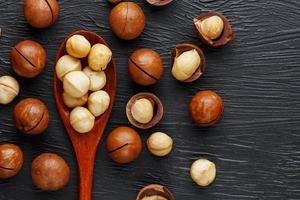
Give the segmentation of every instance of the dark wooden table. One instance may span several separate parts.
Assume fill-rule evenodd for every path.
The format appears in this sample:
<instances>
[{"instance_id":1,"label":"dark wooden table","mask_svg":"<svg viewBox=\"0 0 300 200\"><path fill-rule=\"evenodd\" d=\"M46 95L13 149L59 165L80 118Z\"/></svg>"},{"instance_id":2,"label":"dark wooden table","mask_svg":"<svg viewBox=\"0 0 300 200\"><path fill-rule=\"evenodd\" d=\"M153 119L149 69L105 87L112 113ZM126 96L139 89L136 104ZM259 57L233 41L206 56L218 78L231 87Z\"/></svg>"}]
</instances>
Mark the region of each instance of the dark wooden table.
<instances>
[{"instance_id":1,"label":"dark wooden table","mask_svg":"<svg viewBox=\"0 0 300 200\"><path fill-rule=\"evenodd\" d=\"M93 199L102 200L134 200L139 189L150 183L160 183L166 185L174 194L177 200L220 199L236 200L249 199L300 199L300 54L300 0L272 0L176 0L172 5L160 10L154 10L141 0L136 2L143 8L147 17L146 29L139 39L129 42L118 40L111 32L107 20L111 7L105 0L59 0L60 8L60 17L55 25L45 30L37 30L30 28L23 18L22 1L8 0L0 0L0 26L4 34L0 39L0 75L13 74L9 60L10 48L23 39L35 39L45 46L48 56L46 69L38 78L30 80L18 78L21 85L21 93L12 104L0 107L0 143L17 143L24 149L26 159L22 171L14 178L0 181L0 200L66 200L77 199L77 169L72 148L57 112L53 94L53 75L55 54L61 41L71 32L80 29L95 31L106 39L112 48L118 67L118 82L116 102L96 159ZM149 134L154 131L163 131L171 135L175 142L174 150L169 157L160 159L149 154L145 148L137 161L127 166L121 166L114 163L108 158L104 146L107 135L112 129L121 125L128 125L125 113L125 106L130 96L141 91L155 92L163 101L165 108L165 115L160 124L151 130L140 131L144 142ZM30 166L32 159L43 152L56 152L67 160L71 168L71 180L67 187L59 192L47 193L37 190L32 184L30 174ZM202 46L207 57L208 67L205 75L194 84L182 84L175 81L171 76L169 64L170 51L177 43L190 42ZM236 33L236 40L224 48L214 49L204 46L197 38L191 20L203 10L215 10L223 12L230 20ZM16 103L25 97L34 97L42 99L49 106L51 117L50 126L42 136L34 137L26 137L16 131L12 118L12 113ZM147 47L156 49L163 58L165 72L163 78L157 85L146 88L138 87L131 82L127 74L127 58L136 48ZM209 129L199 128L191 123L187 110L187 104L196 91L210 89L217 91L225 100L225 116L221 123ZM193 183L189 175L189 168L193 161L204 156L217 164L217 178L213 185L204 189L200 188Z\"/></svg>"}]
</instances>

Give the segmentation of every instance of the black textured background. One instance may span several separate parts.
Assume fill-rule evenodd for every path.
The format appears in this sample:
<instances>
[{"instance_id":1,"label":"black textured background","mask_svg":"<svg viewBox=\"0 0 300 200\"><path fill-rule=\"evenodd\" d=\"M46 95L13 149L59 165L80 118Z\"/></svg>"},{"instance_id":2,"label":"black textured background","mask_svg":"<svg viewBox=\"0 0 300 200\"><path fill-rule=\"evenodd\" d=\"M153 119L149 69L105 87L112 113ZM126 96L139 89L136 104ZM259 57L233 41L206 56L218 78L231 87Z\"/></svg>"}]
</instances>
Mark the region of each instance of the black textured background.
<instances>
[{"instance_id":1,"label":"black textured background","mask_svg":"<svg viewBox=\"0 0 300 200\"><path fill-rule=\"evenodd\" d=\"M12 104L0 107L0 143L10 142L20 144L24 151L26 161L19 175L9 180L0 180L0 200L54 200L76 199L78 191L76 163L69 140L56 110L52 86L55 54L63 38L75 30L85 29L97 32L110 44L117 62L118 74L117 96L114 109L96 158L93 199L104 200L133 200L141 187L150 183L160 183L166 185L174 194L177 200L220 199L296 199L300 199L300 92L300 0L177 0L171 5L161 10L151 9L143 0L135 1L144 9L147 19L146 29L141 37L134 41L128 42L120 41L111 33L107 18L112 7L104 0L60 0L60 17L55 25L45 30L37 30L30 28L23 18L22 5L23 1L7 0L0 0L0 26L4 34L0 39L0 75L13 74L9 60L10 49L18 42L25 39L35 39L45 46L48 56L46 69L38 78L31 80L18 79L22 85L20 95ZM160 159L149 154L145 148L137 161L127 166L121 166L110 161L105 151L104 144L107 134L115 127L128 124L125 114L125 106L130 96L140 91L150 91L156 93L164 103L165 109L164 118L158 126L150 130L140 131L144 142L149 134L154 131L163 131L171 135L175 142L174 150L169 157ZM67 187L61 191L53 193L47 193L37 190L32 184L29 171L31 160L41 152L57 152L67 160L71 168L71 180ZM191 42L202 46L207 57L208 67L205 75L194 84L182 84L175 81L170 74L169 59L171 49L177 44L184 42ZM193 18L203 10L215 10L223 12L229 19L236 34L236 40L225 48L214 49L203 46L196 36L192 23ZM127 75L127 59L131 52L140 47L148 47L156 49L163 57L165 72L163 78L157 85L147 88L141 88L134 85ZM42 136L34 137L26 137L17 132L11 117L15 104L25 97L36 97L45 101L50 110L51 117L50 126ZM225 116L221 123L209 129L199 128L192 124L187 112L187 105L193 94L202 89L216 90L225 100ZM200 188L193 183L189 175L189 168L193 161L203 156L214 161L217 166L217 179L209 188Z\"/></svg>"}]
</instances>

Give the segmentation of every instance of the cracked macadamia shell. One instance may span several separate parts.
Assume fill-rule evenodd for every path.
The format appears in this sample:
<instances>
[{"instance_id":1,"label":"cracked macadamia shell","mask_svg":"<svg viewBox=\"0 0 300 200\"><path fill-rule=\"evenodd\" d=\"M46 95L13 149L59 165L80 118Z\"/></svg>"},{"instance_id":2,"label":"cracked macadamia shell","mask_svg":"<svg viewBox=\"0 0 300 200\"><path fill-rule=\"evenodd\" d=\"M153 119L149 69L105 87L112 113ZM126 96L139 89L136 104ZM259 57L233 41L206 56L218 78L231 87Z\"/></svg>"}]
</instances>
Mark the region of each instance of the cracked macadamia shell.
<instances>
[{"instance_id":1,"label":"cracked macadamia shell","mask_svg":"<svg viewBox=\"0 0 300 200\"><path fill-rule=\"evenodd\" d=\"M80 60L73 57L69 55L63 55L58 61L56 65L56 73L59 80L63 81L64 76L69 73L73 71L81 71L82 67L81 62Z\"/></svg>"},{"instance_id":2,"label":"cracked macadamia shell","mask_svg":"<svg viewBox=\"0 0 300 200\"><path fill-rule=\"evenodd\" d=\"M154 155L162 157L168 155L171 151L173 147L173 141L171 137L164 133L160 132L155 132L157 133L154 133L148 138L147 143L148 150Z\"/></svg>"},{"instance_id":3,"label":"cracked macadamia shell","mask_svg":"<svg viewBox=\"0 0 300 200\"><path fill-rule=\"evenodd\" d=\"M150 185L149 185L140 190L140 191L137 196L136 200L174 200L174 196L173 195L165 186L156 184L152 184Z\"/></svg>"},{"instance_id":4,"label":"cracked macadamia shell","mask_svg":"<svg viewBox=\"0 0 300 200\"><path fill-rule=\"evenodd\" d=\"M214 163L208 160L204 159L199 159L193 163L190 170L190 174L195 183L203 187L210 185L215 179L216 175L216 167Z\"/></svg>"},{"instance_id":5,"label":"cracked macadamia shell","mask_svg":"<svg viewBox=\"0 0 300 200\"><path fill-rule=\"evenodd\" d=\"M173 76L178 80L183 81L189 79L196 71L200 66L201 64L201 58L196 49L194 49L184 52L177 57L175 57L174 66L173 64L172 72Z\"/></svg>"},{"instance_id":6,"label":"cracked macadamia shell","mask_svg":"<svg viewBox=\"0 0 300 200\"><path fill-rule=\"evenodd\" d=\"M79 98L85 95L89 90L90 84L90 80L88 76L86 76L84 72L80 71L74 71L69 73L64 77L63 82L63 87L65 92L71 96L75 98Z\"/></svg>"},{"instance_id":7,"label":"cracked macadamia shell","mask_svg":"<svg viewBox=\"0 0 300 200\"><path fill-rule=\"evenodd\" d=\"M0 179L4 179L12 177L16 175L21 169L23 165L24 159L23 153L20 147L16 145L12 144L3 144L1 145L0 146Z\"/></svg>"},{"instance_id":8,"label":"cracked macadamia shell","mask_svg":"<svg viewBox=\"0 0 300 200\"><path fill-rule=\"evenodd\" d=\"M40 74L44 68L45 66L47 57L45 49L38 43L34 41L30 40L25 40L21 42L20 42L11 50L10 57L11 65L16 74L17 74L22 77L27 78L33 78Z\"/></svg>"},{"instance_id":9,"label":"cracked macadamia shell","mask_svg":"<svg viewBox=\"0 0 300 200\"><path fill-rule=\"evenodd\" d=\"M24 15L26 19L30 25L36 28L46 28L52 25L57 19L59 15L59 6L57 0L25 0L24 3L23 12L24 10Z\"/></svg>"},{"instance_id":10,"label":"cracked macadamia shell","mask_svg":"<svg viewBox=\"0 0 300 200\"><path fill-rule=\"evenodd\" d=\"M154 109L153 104L150 100L145 98L142 98L135 101L131 108L131 112L133 117L136 121L140 123L145 124L149 123L152 119L154 114Z\"/></svg>"},{"instance_id":11,"label":"cracked macadamia shell","mask_svg":"<svg viewBox=\"0 0 300 200\"><path fill-rule=\"evenodd\" d=\"M76 58L82 58L87 57L87 56L89 53L91 48L91 44L90 43L84 36L80 35L74 35L68 39L66 45L66 50L68 53L70 55Z\"/></svg>"},{"instance_id":12,"label":"cracked macadamia shell","mask_svg":"<svg viewBox=\"0 0 300 200\"><path fill-rule=\"evenodd\" d=\"M111 51L106 45L98 43L98 44L93 45L88 56L88 63L90 68L95 71L101 71L105 70L107 66L110 62L112 58L112 53Z\"/></svg>"},{"instance_id":13,"label":"cracked macadamia shell","mask_svg":"<svg viewBox=\"0 0 300 200\"><path fill-rule=\"evenodd\" d=\"M79 133L86 133L92 130L94 126L95 121L95 117L92 114L87 108L83 107L77 107L73 109L70 114L70 123L75 130Z\"/></svg>"},{"instance_id":14,"label":"cracked macadamia shell","mask_svg":"<svg viewBox=\"0 0 300 200\"><path fill-rule=\"evenodd\" d=\"M107 110L110 104L110 98L109 94L105 91L101 90L101 91L94 92L91 94L90 95L88 99L88 108L92 114L96 117L100 116L101 115Z\"/></svg>"},{"instance_id":15,"label":"cracked macadamia shell","mask_svg":"<svg viewBox=\"0 0 300 200\"><path fill-rule=\"evenodd\" d=\"M104 88L106 84L106 75L104 71L94 71L90 68L89 67L85 67L83 71L89 78L90 80L90 85L89 90L92 91L96 91L100 90Z\"/></svg>"},{"instance_id":16,"label":"cracked macadamia shell","mask_svg":"<svg viewBox=\"0 0 300 200\"><path fill-rule=\"evenodd\" d=\"M4 76L0 77L0 104L8 104L13 101L18 94L19 94L19 89L20 91L19 85L16 79L10 76Z\"/></svg>"},{"instance_id":17,"label":"cracked macadamia shell","mask_svg":"<svg viewBox=\"0 0 300 200\"><path fill-rule=\"evenodd\" d=\"M115 6L112 10L109 17L109 22L112 30L116 36L124 40L131 40L137 38L143 32L145 25L145 16L143 11L140 6L133 2L122 2Z\"/></svg>"},{"instance_id":18,"label":"cracked macadamia shell","mask_svg":"<svg viewBox=\"0 0 300 200\"><path fill-rule=\"evenodd\" d=\"M62 189L69 181L70 174L70 170L68 165L66 161L61 157L55 154L51 153L43 153L34 159L31 166L31 172L32 180L35 186L42 190L49 191L56 191Z\"/></svg>"},{"instance_id":19,"label":"cracked macadamia shell","mask_svg":"<svg viewBox=\"0 0 300 200\"><path fill-rule=\"evenodd\" d=\"M74 108L78 106L82 106L87 103L88 97L88 93L81 97L77 98L75 98L69 95L68 93L64 92L63 91L63 96L62 94L64 104L68 107L70 108Z\"/></svg>"},{"instance_id":20,"label":"cracked macadamia shell","mask_svg":"<svg viewBox=\"0 0 300 200\"><path fill-rule=\"evenodd\" d=\"M41 101L37 99L32 98L28 98L19 102L16 106L14 110L14 115L13 113L15 124L17 129L23 133L31 135L35 135L40 134L44 132L48 126L49 120L49 112L47 106Z\"/></svg>"}]
</instances>

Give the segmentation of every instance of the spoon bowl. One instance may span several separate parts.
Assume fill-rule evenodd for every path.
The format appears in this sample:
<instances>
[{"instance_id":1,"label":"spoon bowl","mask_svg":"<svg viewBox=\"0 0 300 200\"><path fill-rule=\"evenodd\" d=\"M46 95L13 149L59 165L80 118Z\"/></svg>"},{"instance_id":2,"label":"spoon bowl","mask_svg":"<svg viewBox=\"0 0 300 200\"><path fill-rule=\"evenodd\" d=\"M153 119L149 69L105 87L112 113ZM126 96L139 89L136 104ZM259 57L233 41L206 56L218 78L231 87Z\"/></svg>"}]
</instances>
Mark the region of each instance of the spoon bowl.
<instances>
[{"instance_id":1,"label":"spoon bowl","mask_svg":"<svg viewBox=\"0 0 300 200\"><path fill-rule=\"evenodd\" d=\"M73 146L77 161L78 165L79 175L79 186L80 190L79 199L82 200L91 200L92 196L92 189L93 175L95 156L97 151L98 145L101 140L104 130L109 119L110 113L111 113L115 97L116 89L116 65L114 59L112 58L105 71L107 79L106 85L103 89L109 94L110 98L110 105L106 112L102 115L96 118L94 128L89 132L84 134L76 132L73 128L70 123L70 115L71 109L64 104L62 96L63 92L63 84L58 78L54 69L54 90L56 101L57 107L62 120ZM99 43L103 44L108 46L104 39L95 33L81 30L76 32L72 33L64 39L57 53L55 64L55 66L60 57L67 55L66 48L66 43L69 38L76 34L84 36L92 45ZM87 58L81 59L82 67L88 66Z\"/></svg>"}]
</instances>

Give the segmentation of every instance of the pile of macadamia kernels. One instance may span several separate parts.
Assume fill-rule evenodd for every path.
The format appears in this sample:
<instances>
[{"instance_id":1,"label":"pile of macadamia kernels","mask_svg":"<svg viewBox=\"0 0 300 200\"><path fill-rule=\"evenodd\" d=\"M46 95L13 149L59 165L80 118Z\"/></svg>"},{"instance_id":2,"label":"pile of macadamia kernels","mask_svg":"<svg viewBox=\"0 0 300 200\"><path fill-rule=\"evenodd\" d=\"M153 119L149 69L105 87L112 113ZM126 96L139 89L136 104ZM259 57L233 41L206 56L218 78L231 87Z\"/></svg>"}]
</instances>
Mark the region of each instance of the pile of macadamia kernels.
<instances>
[{"instance_id":1,"label":"pile of macadamia kernels","mask_svg":"<svg viewBox=\"0 0 300 200\"><path fill-rule=\"evenodd\" d=\"M106 86L106 77L105 70L112 58L112 52L106 45L98 43L91 46L90 42L82 35L74 35L68 39L66 43L66 50L68 54L61 57L56 64L56 74L58 79L62 81L64 91L62 95L64 104L73 110L70 113L70 123L75 130L79 133L87 133L93 129L95 121L95 118L101 116L108 108L110 104L110 97L108 93L102 89ZM83 67L80 60L86 58L88 61L88 66ZM87 104L87 107L83 106Z\"/></svg>"}]
</instances>

